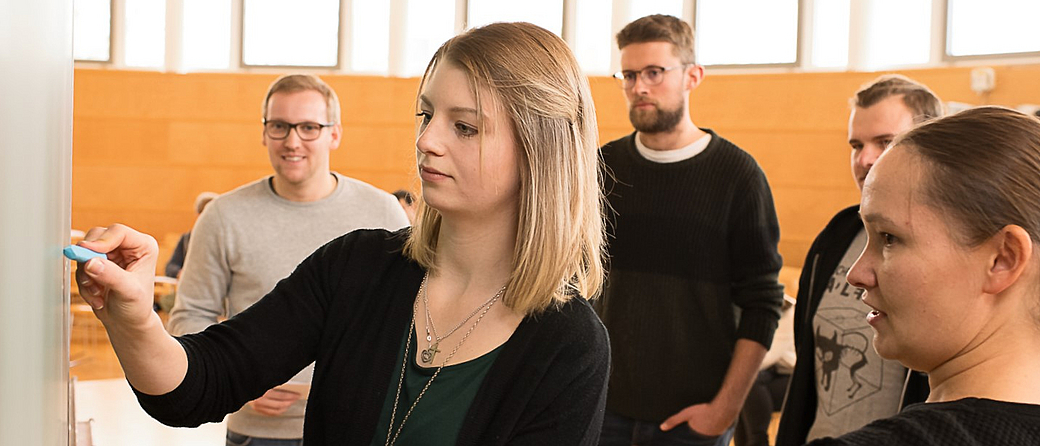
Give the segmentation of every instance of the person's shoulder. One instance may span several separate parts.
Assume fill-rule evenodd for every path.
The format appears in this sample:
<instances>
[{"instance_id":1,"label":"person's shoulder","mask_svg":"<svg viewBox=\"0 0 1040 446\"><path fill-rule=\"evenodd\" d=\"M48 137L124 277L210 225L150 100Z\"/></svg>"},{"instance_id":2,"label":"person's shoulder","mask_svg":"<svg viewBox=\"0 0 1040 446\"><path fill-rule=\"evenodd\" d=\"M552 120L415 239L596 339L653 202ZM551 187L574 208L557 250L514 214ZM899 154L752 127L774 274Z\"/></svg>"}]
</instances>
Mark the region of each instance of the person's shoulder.
<instances>
[{"instance_id":1,"label":"person's shoulder","mask_svg":"<svg viewBox=\"0 0 1040 446\"><path fill-rule=\"evenodd\" d=\"M539 314L532 316L532 322L540 326L540 331L549 337L570 340L570 345L589 350L595 354L601 353L608 348L608 337L607 330L591 305L584 297L573 295L569 300L552 307Z\"/></svg>"},{"instance_id":2,"label":"person's shoulder","mask_svg":"<svg viewBox=\"0 0 1040 446\"><path fill-rule=\"evenodd\" d=\"M845 208L834 215L817 237L817 239L827 239L836 235L846 238L853 238L863 226L859 214L859 205L857 204Z\"/></svg>"},{"instance_id":3,"label":"person's shoulder","mask_svg":"<svg viewBox=\"0 0 1040 446\"><path fill-rule=\"evenodd\" d=\"M269 182L271 177L264 177L239 186L212 199L206 208L221 209L227 210L242 206L248 207L253 205L259 200L270 197L274 192L269 192L270 188Z\"/></svg>"},{"instance_id":4,"label":"person's shoulder","mask_svg":"<svg viewBox=\"0 0 1040 446\"><path fill-rule=\"evenodd\" d=\"M852 226L857 228L862 227L861 220L859 215L860 205L856 204L845 208L836 213L828 223L827 227L843 227Z\"/></svg>"},{"instance_id":5,"label":"person's shoulder","mask_svg":"<svg viewBox=\"0 0 1040 446\"><path fill-rule=\"evenodd\" d=\"M835 440L808 443L812 445L858 445L871 446L879 444L952 445L1027 444L1036 444L1040 436L1040 406L975 398L966 398L960 400L936 403L919 403L911 405L895 416L875 421L860 429L842 436Z\"/></svg>"},{"instance_id":6,"label":"person's shoulder","mask_svg":"<svg viewBox=\"0 0 1040 446\"><path fill-rule=\"evenodd\" d=\"M394 198L391 194L381 189L366 182L334 172L333 173L341 183L344 191L349 196L355 198L367 199L386 200Z\"/></svg>"},{"instance_id":7,"label":"person's shoulder","mask_svg":"<svg viewBox=\"0 0 1040 446\"><path fill-rule=\"evenodd\" d=\"M634 138L636 133L633 132L611 141L603 145L600 149L601 153L605 154L610 154L620 150L623 150L627 147L634 147Z\"/></svg>"},{"instance_id":8,"label":"person's shoulder","mask_svg":"<svg viewBox=\"0 0 1040 446\"><path fill-rule=\"evenodd\" d=\"M711 135L711 138L704 152L713 154L715 156L723 157L737 161L738 164L748 168L760 169L759 165L752 155L745 150L729 140L719 135L713 130L709 128L703 128L702 130Z\"/></svg>"},{"instance_id":9,"label":"person's shoulder","mask_svg":"<svg viewBox=\"0 0 1040 446\"><path fill-rule=\"evenodd\" d=\"M331 249L349 249L355 252L366 252L374 255L399 253L403 250L404 244L410 233L410 226L395 231L379 228L372 228L356 229L334 239L325 246Z\"/></svg>"},{"instance_id":10,"label":"person's shoulder","mask_svg":"<svg viewBox=\"0 0 1040 446\"><path fill-rule=\"evenodd\" d=\"M969 397L952 401L936 403L918 403L907 406L902 413L911 416L929 417L936 416L953 416L983 421L987 418L1003 418L1009 416L1022 416L1038 420L1037 429L1040 433L1040 405L1034 404L1003 401L984 398Z\"/></svg>"},{"instance_id":11,"label":"person's shoulder","mask_svg":"<svg viewBox=\"0 0 1040 446\"><path fill-rule=\"evenodd\" d=\"M847 433L836 438L830 437L818 439L808 442L806 446L869 446L895 444L909 444L925 446L943 444L933 442L934 438L929 433L931 424L928 420L933 418L933 412L929 409L915 413L905 411L892 417L876 420L856 430Z\"/></svg>"}]
</instances>

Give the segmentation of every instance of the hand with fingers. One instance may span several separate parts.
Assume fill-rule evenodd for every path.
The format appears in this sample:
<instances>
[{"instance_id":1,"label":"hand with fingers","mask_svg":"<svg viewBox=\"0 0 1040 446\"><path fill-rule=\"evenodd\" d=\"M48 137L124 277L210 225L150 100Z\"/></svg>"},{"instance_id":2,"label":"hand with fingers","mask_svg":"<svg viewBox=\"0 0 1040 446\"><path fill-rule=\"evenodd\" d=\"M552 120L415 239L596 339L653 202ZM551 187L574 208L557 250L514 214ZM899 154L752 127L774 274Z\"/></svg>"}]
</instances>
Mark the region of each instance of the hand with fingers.
<instances>
[{"instance_id":1,"label":"hand with fingers","mask_svg":"<svg viewBox=\"0 0 1040 446\"><path fill-rule=\"evenodd\" d=\"M80 246L106 255L90 259L77 269L76 276L81 295L104 325L127 379L135 389L150 395L160 395L171 391L181 383L187 371L187 356L182 346L166 332L157 314L152 310L154 278L158 247L154 238L123 225L116 224L107 228L94 228L87 232Z\"/></svg>"},{"instance_id":2,"label":"hand with fingers","mask_svg":"<svg viewBox=\"0 0 1040 446\"><path fill-rule=\"evenodd\" d=\"M722 435L735 421L737 414L731 414L732 410L725 410L714 406L714 402L691 405L665 420L660 427L665 432L684 424L698 434L711 437Z\"/></svg>"},{"instance_id":3,"label":"hand with fingers","mask_svg":"<svg viewBox=\"0 0 1040 446\"><path fill-rule=\"evenodd\" d=\"M94 309L95 313L104 323L113 322L128 324L141 324L151 318L153 298L154 274L159 249L154 238L123 225L116 224L108 228L95 227L88 231L79 245L106 256L91 259L77 268L76 277L82 298Z\"/></svg>"},{"instance_id":4,"label":"hand with fingers","mask_svg":"<svg viewBox=\"0 0 1040 446\"><path fill-rule=\"evenodd\" d=\"M278 416L283 414L291 405L302 397L299 393L285 390L275 389L271 389L259 398L248 403L255 411L264 415L273 416Z\"/></svg>"}]
</instances>

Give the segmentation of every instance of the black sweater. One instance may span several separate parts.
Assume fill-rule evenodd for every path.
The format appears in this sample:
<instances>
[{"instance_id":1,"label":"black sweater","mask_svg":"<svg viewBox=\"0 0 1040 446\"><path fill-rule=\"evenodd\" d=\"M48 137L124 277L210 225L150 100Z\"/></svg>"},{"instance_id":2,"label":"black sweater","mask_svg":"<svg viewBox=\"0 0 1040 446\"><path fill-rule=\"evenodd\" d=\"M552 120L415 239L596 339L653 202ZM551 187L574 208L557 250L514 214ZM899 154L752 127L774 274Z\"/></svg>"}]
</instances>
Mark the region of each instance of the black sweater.
<instances>
[{"instance_id":1,"label":"black sweater","mask_svg":"<svg viewBox=\"0 0 1040 446\"><path fill-rule=\"evenodd\" d=\"M368 445L372 439L394 365L424 271L400 253L407 229L392 233L381 230L359 230L338 238L319 249L259 302L233 318L199 333L178 338L188 354L188 371L184 380L173 392L160 396L137 395L146 411L161 422L175 426L193 426L218 420L273 387L286 381L310 362L316 361L303 437L307 445ZM608 341L604 328L584 298L575 298L558 308L524 319L503 347L476 395L459 432L457 445L592 445L597 442L603 414L609 358Z\"/></svg>"},{"instance_id":2,"label":"black sweater","mask_svg":"<svg viewBox=\"0 0 1040 446\"><path fill-rule=\"evenodd\" d=\"M871 423L863 428L837 438L819 439L808 444L811 446L871 446L894 445L933 446L1017 446L1040 445L1040 406L975 398L967 398L956 401L939 403L923 403L911 405L898 415Z\"/></svg>"},{"instance_id":3,"label":"black sweater","mask_svg":"<svg viewBox=\"0 0 1040 446\"><path fill-rule=\"evenodd\" d=\"M610 333L613 360L607 409L636 420L659 422L690 405L710 401L722 385L737 338L746 338L768 347L777 325L783 292L776 278L782 262L777 250L779 231L771 193L765 175L750 155L708 129L713 138L703 152L689 159L673 163L657 163L644 159L635 148L634 133L603 146L605 193L608 203L608 236L610 269L606 291L597 308Z\"/></svg>"},{"instance_id":4,"label":"black sweater","mask_svg":"<svg viewBox=\"0 0 1040 446\"><path fill-rule=\"evenodd\" d=\"M864 227L859 216L859 204L840 211L827 225L814 241L808 252L800 277L794 317L794 333L797 358L795 367L789 383L776 440L776 446L794 446L804 444L816 417L818 401L814 359L815 351L813 321L830 277L838 266L853 240ZM927 398L929 391L926 375L919 372L911 372L906 382L900 407L923 401Z\"/></svg>"}]
</instances>

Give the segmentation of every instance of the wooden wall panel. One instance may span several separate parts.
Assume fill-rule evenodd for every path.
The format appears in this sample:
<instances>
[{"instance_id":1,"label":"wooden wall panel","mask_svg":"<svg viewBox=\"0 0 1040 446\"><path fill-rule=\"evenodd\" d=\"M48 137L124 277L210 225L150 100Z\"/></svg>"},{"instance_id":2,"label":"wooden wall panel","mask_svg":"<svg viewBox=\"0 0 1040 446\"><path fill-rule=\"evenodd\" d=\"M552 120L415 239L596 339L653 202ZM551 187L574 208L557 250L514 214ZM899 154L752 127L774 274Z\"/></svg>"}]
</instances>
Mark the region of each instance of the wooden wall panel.
<instances>
[{"instance_id":1,"label":"wooden wall panel","mask_svg":"<svg viewBox=\"0 0 1040 446\"><path fill-rule=\"evenodd\" d=\"M126 223L157 236L188 231L194 219L192 205L195 195L204 190L223 192L271 173L266 151L261 142L260 125L262 96L276 75L236 73L179 74L89 69L75 70L73 173L73 227L80 229L117 222ZM787 265L800 266L810 242L836 211L858 201L858 193L849 173L847 142L848 98L857 88L880 73L806 73L716 74L709 71L702 85L691 95L691 114L698 125L711 128L751 153L766 172L773 190L782 236L779 248ZM341 147L331 155L332 169L390 191L400 188L418 191L414 158L414 102L419 79L332 75L322 77L340 94L344 136ZM969 89L970 66L906 71L902 72L930 86L946 101L1014 106L1025 103L1040 104L1040 65L996 66L996 90L979 97ZM612 78L598 77L590 79L603 143L632 132L622 92Z\"/></svg>"}]
</instances>

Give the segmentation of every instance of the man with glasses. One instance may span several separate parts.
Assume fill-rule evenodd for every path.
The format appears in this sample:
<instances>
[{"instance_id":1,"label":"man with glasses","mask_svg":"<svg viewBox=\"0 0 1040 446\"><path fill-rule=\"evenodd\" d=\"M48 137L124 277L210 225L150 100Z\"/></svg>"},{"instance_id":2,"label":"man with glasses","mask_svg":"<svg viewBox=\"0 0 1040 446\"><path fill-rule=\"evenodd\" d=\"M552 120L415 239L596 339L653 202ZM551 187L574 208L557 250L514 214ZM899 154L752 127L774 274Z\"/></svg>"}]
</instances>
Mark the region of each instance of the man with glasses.
<instances>
[{"instance_id":1,"label":"man with glasses","mask_svg":"<svg viewBox=\"0 0 1040 446\"><path fill-rule=\"evenodd\" d=\"M246 309L270 291L307 256L330 240L358 228L386 228L394 230L408 225L408 220L393 196L372 186L330 170L329 155L339 145L342 131L338 98L332 89L320 79L311 75L288 75L279 78L270 86L263 104L263 139L275 174L240 187L213 200L200 216L194 227L168 328L173 335L198 332L226 317L231 317ZM302 441L305 401L313 368L311 364L285 384L270 390L227 418L227 445L299 445ZM258 365L256 379L274 379L264 375L263 365Z\"/></svg>"},{"instance_id":2,"label":"man with glasses","mask_svg":"<svg viewBox=\"0 0 1040 446\"><path fill-rule=\"evenodd\" d=\"M617 34L622 70L616 75L629 105L629 118L636 131L602 147L608 214L610 271L604 295L596 306L611 336L612 366L601 445L728 445L736 420L776 329L783 293L776 279L782 262L777 250L779 232L772 196L764 174L751 156L710 130L696 127L689 114L689 94L703 81L703 69L694 62L693 31L688 24L672 16L654 15L633 21Z\"/></svg>"}]
</instances>

